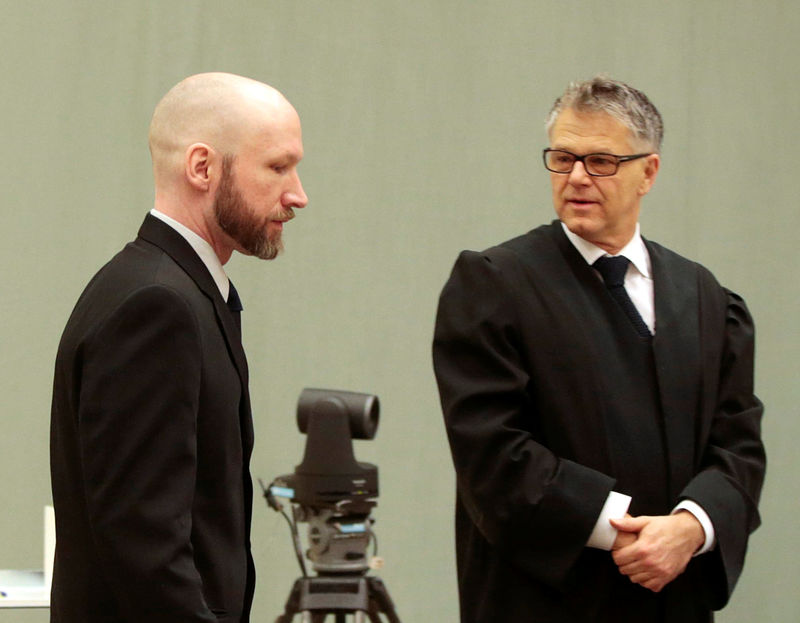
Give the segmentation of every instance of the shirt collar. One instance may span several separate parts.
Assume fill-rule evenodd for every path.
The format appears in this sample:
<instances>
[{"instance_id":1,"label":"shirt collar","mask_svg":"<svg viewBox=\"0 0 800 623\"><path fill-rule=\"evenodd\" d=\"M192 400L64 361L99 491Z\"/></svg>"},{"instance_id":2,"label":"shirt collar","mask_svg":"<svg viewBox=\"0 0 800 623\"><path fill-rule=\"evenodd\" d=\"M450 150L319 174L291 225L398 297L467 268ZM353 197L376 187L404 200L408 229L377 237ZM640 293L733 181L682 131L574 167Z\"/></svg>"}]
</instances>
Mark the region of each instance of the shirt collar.
<instances>
[{"instance_id":1,"label":"shirt collar","mask_svg":"<svg viewBox=\"0 0 800 623\"><path fill-rule=\"evenodd\" d=\"M227 301L230 285L229 279L225 272L219 259L210 244L195 232L176 220L162 213L155 209L151 209L150 213L174 229L186 239L203 262L211 275L221 294L223 299Z\"/></svg>"},{"instance_id":2,"label":"shirt collar","mask_svg":"<svg viewBox=\"0 0 800 623\"><path fill-rule=\"evenodd\" d=\"M640 233L640 226L637 222L633 238L615 255L626 257L637 270L646 278L651 279L651 264L649 254ZM603 249L584 239L570 231L562 221L561 224L565 235L590 266L598 259L609 254Z\"/></svg>"}]
</instances>

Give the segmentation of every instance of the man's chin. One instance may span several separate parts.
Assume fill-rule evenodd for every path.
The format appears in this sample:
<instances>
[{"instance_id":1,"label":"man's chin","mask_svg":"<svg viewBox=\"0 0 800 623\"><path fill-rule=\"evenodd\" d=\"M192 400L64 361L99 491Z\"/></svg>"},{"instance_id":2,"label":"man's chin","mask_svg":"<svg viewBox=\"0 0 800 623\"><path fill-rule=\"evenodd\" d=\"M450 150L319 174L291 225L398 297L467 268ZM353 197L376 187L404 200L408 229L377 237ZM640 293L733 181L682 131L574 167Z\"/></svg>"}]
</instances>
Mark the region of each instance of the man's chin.
<instances>
[{"instance_id":1,"label":"man's chin","mask_svg":"<svg viewBox=\"0 0 800 623\"><path fill-rule=\"evenodd\" d=\"M283 253L284 249L284 244L280 241L276 243L272 241L255 247L244 247L240 244L237 244L236 249L241 254L264 260L273 260Z\"/></svg>"},{"instance_id":2,"label":"man's chin","mask_svg":"<svg viewBox=\"0 0 800 623\"><path fill-rule=\"evenodd\" d=\"M562 216L560 219L571 232L583 238L586 238L596 232L598 228L596 223L589 218L581 216L568 215L570 216Z\"/></svg>"}]
</instances>

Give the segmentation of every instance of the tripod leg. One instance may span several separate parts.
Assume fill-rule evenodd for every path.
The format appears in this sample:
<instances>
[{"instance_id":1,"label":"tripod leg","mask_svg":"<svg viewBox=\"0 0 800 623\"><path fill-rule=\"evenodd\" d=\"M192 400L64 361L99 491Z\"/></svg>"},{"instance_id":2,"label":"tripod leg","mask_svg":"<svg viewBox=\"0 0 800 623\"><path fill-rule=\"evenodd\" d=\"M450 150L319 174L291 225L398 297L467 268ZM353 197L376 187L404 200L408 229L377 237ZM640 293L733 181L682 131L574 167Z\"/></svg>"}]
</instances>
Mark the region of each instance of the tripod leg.
<instances>
[{"instance_id":1,"label":"tripod leg","mask_svg":"<svg viewBox=\"0 0 800 623\"><path fill-rule=\"evenodd\" d=\"M300 584L298 579L293 586L287 599L284 610L284 613L276 618L275 623L292 623L294 616L298 613L300 589Z\"/></svg>"},{"instance_id":2,"label":"tripod leg","mask_svg":"<svg viewBox=\"0 0 800 623\"><path fill-rule=\"evenodd\" d=\"M372 577L369 583L370 598L369 602L370 606L370 615L374 615L374 619L371 618L371 623L381 623L380 619L376 614L380 612L384 613L390 623L401 623L401 622L396 612L392 601L384 584L377 578Z\"/></svg>"}]
</instances>

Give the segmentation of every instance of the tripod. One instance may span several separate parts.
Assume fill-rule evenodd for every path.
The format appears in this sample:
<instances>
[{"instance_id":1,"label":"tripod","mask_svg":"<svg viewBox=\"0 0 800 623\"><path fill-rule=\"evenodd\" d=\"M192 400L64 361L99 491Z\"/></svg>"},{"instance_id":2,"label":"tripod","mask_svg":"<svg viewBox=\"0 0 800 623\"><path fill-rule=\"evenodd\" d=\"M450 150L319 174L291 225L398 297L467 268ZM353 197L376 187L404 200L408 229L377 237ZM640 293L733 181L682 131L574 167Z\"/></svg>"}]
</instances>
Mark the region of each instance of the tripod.
<instances>
[{"instance_id":1,"label":"tripod","mask_svg":"<svg viewBox=\"0 0 800 623\"><path fill-rule=\"evenodd\" d=\"M335 623L345 623L347 614L353 614L355 623L365 623L368 617L370 623L381 623L380 613L384 614L390 623L401 623L385 585L379 578L360 575L332 575L313 577L303 577L296 580L286 602L284 613L278 617L274 623L292 623L296 614L301 614L303 623L324 623L329 613L335 615Z\"/></svg>"}]
</instances>

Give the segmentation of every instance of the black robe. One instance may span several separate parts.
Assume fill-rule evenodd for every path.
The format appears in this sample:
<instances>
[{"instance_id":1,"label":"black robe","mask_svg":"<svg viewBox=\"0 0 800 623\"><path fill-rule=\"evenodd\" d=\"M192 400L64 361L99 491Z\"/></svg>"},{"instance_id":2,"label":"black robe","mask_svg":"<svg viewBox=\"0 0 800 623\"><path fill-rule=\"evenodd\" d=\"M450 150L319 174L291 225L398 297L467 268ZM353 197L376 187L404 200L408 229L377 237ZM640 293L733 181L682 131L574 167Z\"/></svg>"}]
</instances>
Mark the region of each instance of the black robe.
<instances>
[{"instance_id":1,"label":"black robe","mask_svg":"<svg viewBox=\"0 0 800 623\"><path fill-rule=\"evenodd\" d=\"M743 300L721 287L706 269L652 242L645 241L652 263L655 293L656 333L652 340L642 340L596 274L567 239L558 220L484 252L462 252L441 295L433 345L434 365L457 477L456 542L462 623L518 621L665 621L687 623L711 620L711 610L725 606L742 568L748 536L759 524L757 505L766 465L760 435L762 406L753 393L753 325ZM685 572L657 595L621 577L608 552L584 547L610 490L633 494L631 514L668 514L681 499L694 500L710 515L718 543L712 552L693 558Z\"/></svg>"}]
</instances>

